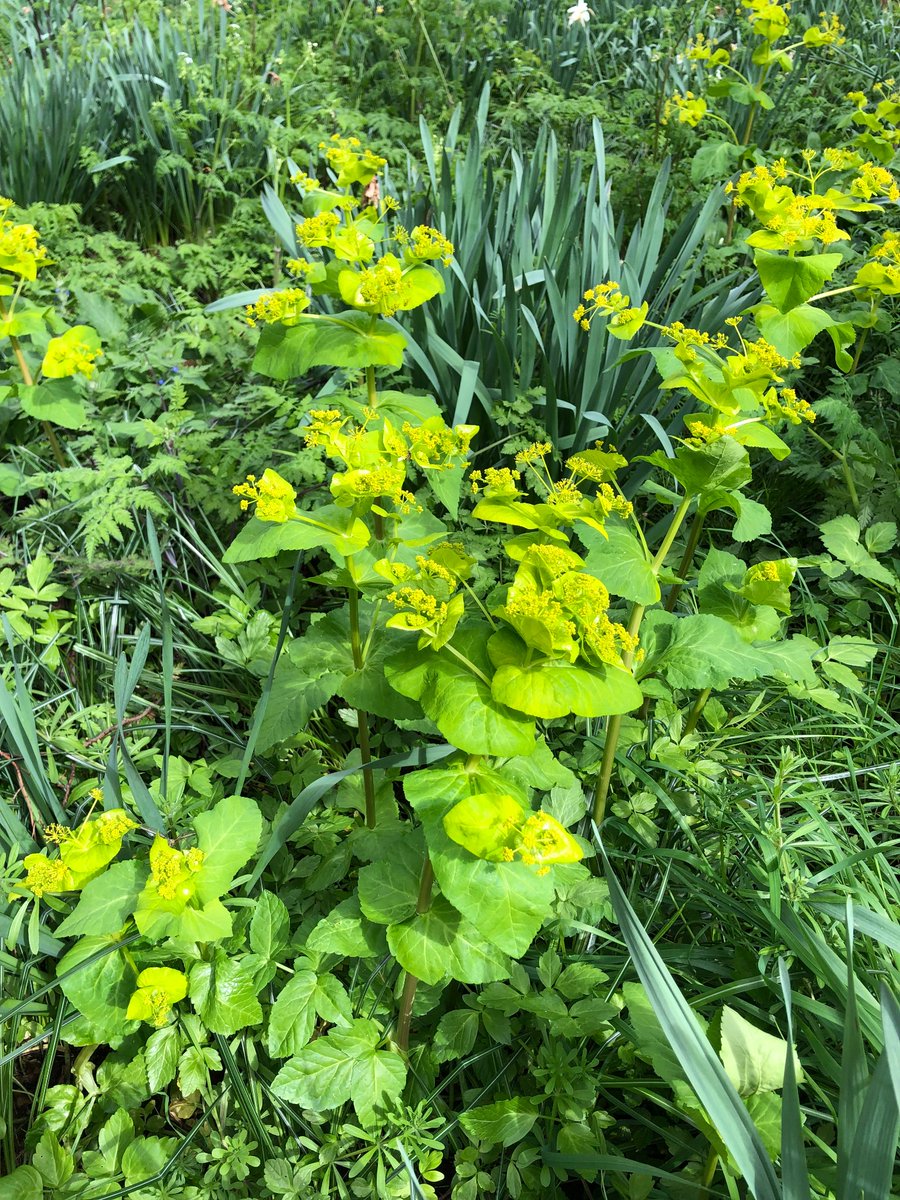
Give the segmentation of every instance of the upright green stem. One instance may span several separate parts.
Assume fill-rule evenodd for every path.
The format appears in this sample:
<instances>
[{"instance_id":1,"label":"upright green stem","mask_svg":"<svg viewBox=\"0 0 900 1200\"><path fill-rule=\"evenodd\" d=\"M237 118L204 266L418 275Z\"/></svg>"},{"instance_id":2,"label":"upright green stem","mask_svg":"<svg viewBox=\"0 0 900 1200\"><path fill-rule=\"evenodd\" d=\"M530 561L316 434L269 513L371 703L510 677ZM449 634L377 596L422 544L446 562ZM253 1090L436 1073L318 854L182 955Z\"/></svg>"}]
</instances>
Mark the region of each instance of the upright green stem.
<instances>
[{"instance_id":1,"label":"upright green stem","mask_svg":"<svg viewBox=\"0 0 900 1200\"><path fill-rule=\"evenodd\" d=\"M711 694L711 688L705 688L698 696L691 710L684 728L684 735L686 736L694 732L699 720L699 718Z\"/></svg>"},{"instance_id":2,"label":"upright green stem","mask_svg":"<svg viewBox=\"0 0 900 1200\"><path fill-rule=\"evenodd\" d=\"M396 1042L403 1052L408 1051L412 1007L419 979L407 971L401 998L397 1024ZM423 915L430 907L434 874L430 859L426 857L420 880L420 886L416 906L416 915Z\"/></svg>"},{"instance_id":3,"label":"upright green stem","mask_svg":"<svg viewBox=\"0 0 900 1200\"><path fill-rule=\"evenodd\" d=\"M357 708L358 738L363 774L366 824L368 828L374 828L376 824L376 810L374 780L371 770L368 766L371 760L368 719L368 712ZM355 668L359 670L364 666L359 620L359 591L354 587L350 587L348 594L351 650Z\"/></svg>"},{"instance_id":4,"label":"upright green stem","mask_svg":"<svg viewBox=\"0 0 900 1200\"><path fill-rule=\"evenodd\" d=\"M17 361L25 386L30 387L34 385L34 380L17 338L8 334L10 344ZM54 457L58 465L63 468L68 465L55 432L48 421L42 420L42 427ZM6 317L8 313L5 303L0 297L0 316Z\"/></svg>"},{"instance_id":5,"label":"upright green stem","mask_svg":"<svg viewBox=\"0 0 900 1200\"><path fill-rule=\"evenodd\" d=\"M377 390L374 366L367 366L366 371L367 399L369 406L373 409L377 407ZM373 515L375 536L378 541L383 541L385 534L383 517L376 511Z\"/></svg>"},{"instance_id":6,"label":"upright green stem","mask_svg":"<svg viewBox=\"0 0 900 1200\"><path fill-rule=\"evenodd\" d=\"M595 793L593 816L595 823L599 826L604 818L617 745L622 723L622 715L613 715L608 720L603 753ZM692 496L686 495L675 513L661 545L651 564L653 575L658 575L691 504ZM631 612L627 631L636 639L645 609L643 605L635 604ZM623 656L623 666L630 670L634 659L634 651L628 651Z\"/></svg>"},{"instance_id":7,"label":"upright green stem","mask_svg":"<svg viewBox=\"0 0 900 1200\"><path fill-rule=\"evenodd\" d=\"M691 566L696 549L705 521L706 514L698 509L693 518L684 553L677 572L679 578L684 579L687 572ZM677 583L672 585L666 598L665 611L672 612L683 584Z\"/></svg>"}]
</instances>

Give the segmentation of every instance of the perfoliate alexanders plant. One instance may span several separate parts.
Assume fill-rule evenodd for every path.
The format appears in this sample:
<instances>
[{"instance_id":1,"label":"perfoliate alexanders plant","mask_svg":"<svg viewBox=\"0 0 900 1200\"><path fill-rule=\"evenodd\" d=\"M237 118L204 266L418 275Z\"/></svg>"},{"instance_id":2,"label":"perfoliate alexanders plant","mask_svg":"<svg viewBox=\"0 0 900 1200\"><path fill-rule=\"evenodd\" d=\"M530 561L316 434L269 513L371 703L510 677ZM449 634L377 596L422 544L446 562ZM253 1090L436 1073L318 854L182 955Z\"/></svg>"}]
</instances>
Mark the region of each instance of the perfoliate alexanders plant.
<instances>
[{"instance_id":1,"label":"perfoliate alexanders plant","mask_svg":"<svg viewBox=\"0 0 900 1200\"><path fill-rule=\"evenodd\" d=\"M845 43L844 28L836 14L821 12L819 22L799 30L790 13L790 4L761 0L741 0L746 23L738 34L738 41L723 45L699 31L688 43L681 56L696 72L695 90L674 93L663 108L662 124L676 122L694 129L703 122L714 125L723 136L706 141L696 153L691 171L696 181L719 178L754 160L753 134L759 110L771 110L775 103L768 89L773 72L784 74L794 70L796 54L805 51L834 51ZM736 213L734 204L729 210L726 243L731 244Z\"/></svg>"},{"instance_id":2,"label":"perfoliate alexanders plant","mask_svg":"<svg viewBox=\"0 0 900 1200\"><path fill-rule=\"evenodd\" d=\"M76 380L79 376L90 379L102 352L98 335L91 326L79 325L58 332L58 321L49 309L29 304L24 294L27 283L36 281L38 271L49 264L49 256L37 230L30 224L18 223L9 216L13 201L0 197L0 354L5 343L12 360L0 365L0 399L10 396L17 398L22 414L39 419L58 465L67 465L53 426L78 430L85 424L86 415Z\"/></svg>"},{"instance_id":3,"label":"perfoliate alexanders plant","mask_svg":"<svg viewBox=\"0 0 900 1200\"><path fill-rule=\"evenodd\" d=\"M66 892L81 897L56 934L84 936L60 963L62 987L85 1021L74 1036L84 1041L115 1041L149 1020L158 1046L196 1019L223 1036L266 1021L264 1046L279 1068L271 1086L281 1099L321 1112L352 1101L361 1124L376 1126L404 1089L414 1007L454 981L476 986L521 976L520 959L549 921L560 948L579 931L567 919L569 896L592 887L585 816L604 817L620 729L643 705L692 703L690 733L710 692L738 678L814 696L824 690L816 668L827 653L805 636L784 637L796 561L786 558L749 562L713 549L694 567L703 521L713 510L735 513L734 540L744 543L771 531L768 511L747 496L751 447L787 454L775 427L812 416L786 381L792 358L763 338L735 335L737 344L677 325L659 327L668 344L653 349L666 386L684 389L701 404L672 458L659 453L646 459L665 481L633 502L624 495L625 457L601 443L560 462L549 443L530 446L509 466L472 469L473 426L449 426L432 398L379 387L375 368L400 366L405 338L385 317L420 305L440 291L452 247L436 228L399 229L375 182L380 160L348 138L325 145L329 182L301 177L297 241L322 255L291 262L295 285L259 297L246 315L261 331L256 367L284 379L324 364L343 370L342 389L309 415L303 436L329 464L328 497L300 497L290 480L266 463L233 488L249 518L225 555L231 564L307 554L317 596L308 625L291 629L253 725L265 750L304 737L310 715L333 703L338 715L329 755L339 761L353 813L339 828L345 897L304 935L289 968L278 898L266 892L249 920L234 877L255 854L263 824L253 801L232 796L195 819L193 833L148 829L116 809L71 832L48 831L58 849L31 856L18 895L64 907ZM303 888L289 842L311 805L276 814L246 886L253 891L267 865ZM629 337L648 321L648 311L608 283L590 291L577 319L609 316L616 336ZM352 1003L344 981L378 975L393 962L398 988ZM572 753L573 728L594 735L605 718L602 755ZM647 503L671 510L661 538L650 536ZM570 1019L583 1035L598 1028L587 1001ZM487 531L502 553L486 563L475 549ZM265 1014L257 997L268 987L274 999ZM316 298L326 296L333 311L313 312Z\"/></svg>"}]
</instances>

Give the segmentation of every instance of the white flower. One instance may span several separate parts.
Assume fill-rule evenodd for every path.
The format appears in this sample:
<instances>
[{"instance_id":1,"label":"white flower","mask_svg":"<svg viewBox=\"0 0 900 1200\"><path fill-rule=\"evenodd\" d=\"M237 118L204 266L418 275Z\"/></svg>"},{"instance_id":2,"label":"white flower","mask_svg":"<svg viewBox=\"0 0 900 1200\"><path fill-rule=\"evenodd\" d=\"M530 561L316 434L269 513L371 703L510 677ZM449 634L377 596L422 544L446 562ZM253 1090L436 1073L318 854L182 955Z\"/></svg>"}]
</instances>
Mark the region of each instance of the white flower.
<instances>
[{"instance_id":1,"label":"white flower","mask_svg":"<svg viewBox=\"0 0 900 1200\"><path fill-rule=\"evenodd\" d=\"M591 10L588 6L585 0L576 0L576 3L567 9L568 23L570 27L576 24L587 25L591 18Z\"/></svg>"}]
</instances>

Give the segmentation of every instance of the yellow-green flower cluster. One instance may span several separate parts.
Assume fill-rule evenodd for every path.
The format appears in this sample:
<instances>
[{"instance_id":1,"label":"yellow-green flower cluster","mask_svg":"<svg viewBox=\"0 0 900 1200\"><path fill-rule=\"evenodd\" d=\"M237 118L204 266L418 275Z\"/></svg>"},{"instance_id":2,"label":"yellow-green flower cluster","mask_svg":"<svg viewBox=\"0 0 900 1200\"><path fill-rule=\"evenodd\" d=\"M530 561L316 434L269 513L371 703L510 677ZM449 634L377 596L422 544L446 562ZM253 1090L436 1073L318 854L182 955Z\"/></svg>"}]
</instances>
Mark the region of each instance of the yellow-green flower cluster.
<instances>
[{"instance_id":1,"label":"yellow-green flower cluster","mask_svg":"<svg viewBox=\"0 0 900 1200\"><path fill-rule=\"evenodd\" d=\"M144 1020L158 1029L167 1023L173 1005L186 997L188 989L188 981L183 972L170 968L146 968L136 977L137 989L130 998L126 1014L128 1020Z\"/></svg>"},{"instance_id":2,"label":"yellow-green flower cluster","mask_svg":"<svg viewBox=\"0 0 900 1200\"><path fill-rule=\"evenodd\" d=\"M415 425L405 421L401 429L407 441L409 457L422 469L440 469L463 466L468 456L472 439L479 427L471 425L458 425L451 429L437 416Z\"/></svg>"},{"instance_id":3,"label":"yellow-green flower cluster","mask_svg":"<svg viewBox=\"0 0 900 1200\"><path fill-rule=\"evenodd\" d=\"M260 479L250 473L245 482L234 486L232 492L241 497L241 510L246 511L252 503L256 504L256 515L259 520L281 523L288 521L295 515L296 509L295 501L296 495L294 488L271 468L267 468Z\"/></svg>"},{"instance_id":4,"label":"yellow-green flower cluster","mask_svg":"<svg viewBox=\"0 0 900 1200\"><path fill-rule=\"evenodd\" d=\"M254 327L260 322L267 324L283 323L287 325L294 323L296 319L309 305L309 299L304 290L297 288L293 288L265 294L244 308L248 324Z\"/></svg>"},{"instance_id":5,"label":"yellow-green flower cluster","mask_svg":"<svg viewBox=\"0 0 900 1200\"><path fill-rule=\"evenodd\" d=\"M20 224L8 219L6 215L13 205L12 200L0 196L0 269L19 276L30 281L35 281L38 270L49 263L46 248L39 243L39 234L31 224Z\"/></svg>"},{"instance_id":6,"label":"yellow-green flower cluster","mask_svg":"<svg viewBox=\"0 0 900 1200\"><path fill-rule=\"evenodd\" d=\"M358 286L358 294L364 304L382 315L390 316L410 306L412 291L409 281L405 279L402 263L393 253L383 255L372 267L363 270Z\"/></svg>"},{"instance_id":7,"label":"yellow-green flower cluster","mask_svg":"<svg viewBox=\"0 0 900 1200\"><path fill-rule=\"evenodd\" d=\"M687 125L692 128L696 127L707 113L708 107L705 99L689 90L682 94L677 92L665 102L661 121L662 125L668 125L673 118L677 118L678 123Z\"/></svg>"},{"instance_id":8,"label":"yellow-green flower cluster","mask_svg":"<svg viewBox=\"0 0 900 1200\"><path fill-rule=\"evenodd\" d=\"M443 818L444 829L452 840L483 860L497 862L512 862L518 860L529 866L537 866L539 875L547 874L552 865L581 861L583 853L577 840L554 818L543 811L531 812L514 796L497 793L483 793L468 796L454 806Z\"/></svg>"},{"instance_id":9,"label":"yellow-green flower cluster","mask_svg":"<svg viewBox=\"0 0 900 1200\"><path fill-rule=\"evenodd\" d=\"M521 473L509 468L488 468L483 471L479 470L470 471L469 478L473 494L479 494L483 489L486 499L514 499L523 493L517 485L521 478Z\"/></svg>"},{"instance_id":10,"label":"yellow-green flower cluster","mask_svg":"<svg viewBox=\"0 0 900 1200\"><path fill-rule=\"evenodd\" d=\"M160 898L166 900L187 900L193 893L195 887L193 878L201 869L206 855L197 847L184 851L173 848L162 836L156 836L149 854L151 873L149 885L156 890Z\"/></svg>"},{"instance_id":11,"label":"yellow-green flower cluster","mask_svg":"<svg viewBox=\"0 0 900 1200\"><path fill-rule=\"evenodd\" d=\"M394 231L395 240L403 246L408 259L421 262L436 260L440 260L444 266L449 266L454 253L454 245L438 230L430 226L418 225L410 233L401 226L397 226Z\"/></svg>"},{"instance_id":12,"label":"yellow-green flower cluster","mask_svg":"<svg viewBox=\"0 0 900 1200\"><path fill-rule=\"evenodd\" d=\"M788 11L789 5L776 3L771 0L742 0L743 6L747 11L747 17L755 35L772 44L786 34L789 28L790 20Z\"/></svg>"},{"instance_id":13,"label":"yellow-green flower cluster","mask_svg":"<svg viewBox=\"0 0 900 1200\"><path fill-rule=\"evenodd\" d=\"M730 55L729 51L714 44L701 32L687 43L683 54L687 60L701 65L707 69L711 70L724 65L728 65L730 61Z\"/></svg>"},{"instance_id":14,"label":"yellow-green flower cluster","mask_svg":"<svg viewBox=\"0 0 900 1200\"><path fill-rule=\"evenodd\" d=\"M76 326L49 341L41 367L42 373L48 378L65 378L80 374L90 378L96 369L96 360L103 355L95 330L85 326Z\"/></svg>"},{"instance_id":15,"label":"yellow-green flower cluster","mask_svg":"<svg viewBox=\"0 0 900 1200\"><path fill-rule=\"evenodd\" d=\"M820 20L818 25L811 26L804 31L803 38L804 45L816 48L837 47L845 44L846 39L843 35L846 31L837 14L820 11L819 16Z\"/></svg>"},{"instance_id":16,"label":"yellow-green flower cluster","mask_svg":"<svg viewBox=\"0 0 900 1200\"><path fill-rule=\"evenodd\" d=\"M586 303L579 304L572 314L583 330L587 331L594 317L599 314L610 318L608 325L609 332L622 340L630 339L639 330L646 320L649 307L646 302L639 306L632 306L630 296L623 294L619 284L613 281L608 281L585 290L583 299Z\"/></svg>"},{"instance_id":17,"label":"yellow-green flower cluster","mask_svg":"<svg viewBox=\"0 0 900 1200\"><path fill-rule=\"evenodd\" d=\"M610 620L607 612L610 600L608 591L601 581L583 571L584 562L575 552L563 547L534 545L523 556L509 590L505 604L494 610L495 614L510 625L530 648L550 657L564 658L573 663L581 659L593 665L621 666L623 653L634 654L638 641L621 625Z\"/></svg>"},{"instance_id":18,"label":"yellow-green flower cluster","mask_svg":"<svg viewBox=\"0 0 900 1200\"><path fill-rule=\"evenodd\" d=\"M29 854L24 860L27 875L21 886L39 898L46 892L79 890L115 858L121 848L124 835L138 826L122 809L113 809L88 818L75 830L57 823L47 826L44 832L46 841L59 847L59 858L51 859L44 853ZM96 788L92 793L96 799L98 795Z\"/></svg>"},{"instance_id":19,"label":"yellow-green flower cluster","mask_svg":"<svg viewBox=\"0 0 900 1200\"><path fill-rule=\"evenodd\" d=\"M296 226L296 234L299 241L304 245L310 248L323 247L329 246L333 235L340 223L340 217L332 212L322 212L313 216L306 218Z\"/></svg>"},{"instance_id":20,"label":"yellow-green flower cluster","mask_svg":"<svg viewBox=\"0 0 900 1200\"><path fill-rule=\"evenodd\" d=\"M768 419L773 422L783 419L794 425L800 425L804 422L810 424L815 423L816 415L809 402L798 397L796 391L792 388L786 387L781 389L780 395L774 388L763 395L763 403Z\"/></svg>"},{"instance_id":21,"label":"yellow-green flower cluster","mask_svg":"<svg viewBox=\"0 0 900 1200\"><path fill-rule=\"evenodd\" d=\"M320 142L319 147L324 153L329 165L337 174L336 182L338 187L347 187L354 184L367 185L386 163L386 159L361 145L360 139L353 137L344 138L335 133L328 142Z\"/></svg>"}]
</instances>

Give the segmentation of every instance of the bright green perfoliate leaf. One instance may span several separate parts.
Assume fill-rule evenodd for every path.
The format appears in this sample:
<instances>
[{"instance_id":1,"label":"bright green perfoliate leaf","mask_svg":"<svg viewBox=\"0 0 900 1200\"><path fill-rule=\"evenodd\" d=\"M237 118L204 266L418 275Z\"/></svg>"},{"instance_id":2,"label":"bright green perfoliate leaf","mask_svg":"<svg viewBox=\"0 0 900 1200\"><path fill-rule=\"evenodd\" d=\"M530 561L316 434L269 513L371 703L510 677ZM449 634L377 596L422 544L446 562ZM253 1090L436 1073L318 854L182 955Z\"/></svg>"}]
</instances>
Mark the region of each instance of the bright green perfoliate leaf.
<instances>
[{"instance_id":1,"label":"bright green perfoliate leaf","mask_svg":"<svg viewBox=\"0 0 900 1200\"><path fill-rule=\"evenodd\" d=\"M606 537L586 526L579 528L579 536L588 551L584 570L601 581L611 594L645 606L652 605L660 599L659 585L646 552L636 536L620 518L611 516L606 523Z\"/></svg>"},{"instance_id":2,"label":"bright green perfoliate leaf","mask_svg":"<svg viewBox=\"0 0 900 1200\"><path fill-rule=\"evenodd\" d=\"M521 862L490 862L478 858L450 838L444 828L443 818L451 808L471 794L471 787L484 791L492 776L483 774L473 777L465 770L418 771L404 779L404 792L423 823L435 876L443 894L479 931L485 939L505 953L518 956L526 952L539 928L549 914L554 891L551 874L539 875L535 867ZM495 790L501 794L510 791L498 784Z\"/></svg>"},{"instance_id":3,"label":"bright green perfoliate leaf","mask_svg":"<svg viewBox=\"0 0 900 1200\"><path fill-rule=\"evenodd\" d=\"M286 380L300 377L316 366L328 366L349 369L377 366L400 367L402 363L406 337L382 320L365 312L349 311L330 316L303 313L290 328L280 323L263 328L252 368L259 373L278 380Z\"/></svg>"},{"instance_id":4,"label":"bright green perfoliate leaf","mask_svg":"<svg viewBox=\"0 0 900 1200\"><path fill-rule=\"evenodd\" d=\"M369 533L364 523L353 515L351 510L333 505L326 505L311 513L300 513L299 518L280 523L250 518L242 528L223 556L224 561L230 563L248 562L276 556L284 551L323 549L342 557L351 555L363 549L369 542Z\"/></svg>"},{"instance_id":5,"label":"bright green perfoliate leaf","mask_svg":"<svg viewBox=\"0 0 900 1200\"><path fill-rule=\"evenodd\" d=\"M57 379L30 386L20 385L17 391L22 410L26 414L37 419L65 429L78 430L85 428L88 423L88 414L80 395L78 384L72 379Z\"/></svg>"},{"instance_id":6,"label":"bright green perfoliate leaf","mask_svg":"<svg viewBox=\"0 0 900 1200\"><path fill-rule=\"evenodd\" d=\"M488 645L490 657L497 669L491 683L492 696L501 704L530 716L551 719L573 714L592 717L632 711L642 703L642 694L630 671L612 666L588 666L581 663L574 664L563 658L536 658L529 662L530 650L512 629L502 629L492 636Z\"/></svg>"},{"instance_id":7,"label":"bright green perfoliate leaf","mask_svg":"<svg viewBox=\"0 0 900 1200\"><path fill-rule=\"evenodd\" d=\"M793 558L770 560L757 563L748 568L738 592L754 605L768 605L787 615L791 613L790 588L797 570L797 560Z\"/></svg>"},{"instance_id":8,"label":"bright green perfoliate leaf","mask_svg":"<svg viewBox=\"0 0 900 1200\"><path fill-rule=\"evenodd\" d=\"M521 1097L501 1101L467 1110L460 1115L460 1123L473 1141L488 1146L499 1145L510 1146L522 1140L534 1126L539 1114L536 1100L531 1097Z\"/></svg>"},{"instance_id":9,"label":"bright green perfoliate leaf","mask_svg":"<svg viewBox=\"0 0 900 1200\"><path fill-rule=\"evenodd\" d=\"M801 254L792 257L788 255L759 248L754 253L754 261L767 294L775 306L782 312L787 312L806 302L818 292L831 277L843 261L843 256L839 253Z\"/></svg>"},{"instance_id":10,"label":"bright green perfoliate leaf","mask_svg":"<svg viewBox=\"0 0 900 1200\"><path fill-rule=\"evenodd\" d=\"M166 1023L173 1005L184 999L188 990L187 977L180 971L171 968L157 967L142 970L136 980L137 989L130 998L126 1015L129 1020L145 1021L159 1027Z\"/></svg>"},{"instance_id":11,"label":"bright green perfoliate leaf","mask_svg":"<svg viewBox=\"0 0 900 1200\"><path fill-rule=\"evenodd\" d=\"M453 640L454 647L468 659L475 671L452 655L448 649L427 655L413 648L388 658L385 663L385 673L390 684L403 695L418 701L446 739L468 753L501 756L528 754L535 746L533 720L512 711L494 699L489 684L491 666L486 650L488 630L467 629L457 633Z\"/></svg>"},{"instance_id":12,"label":"bright green perfoliate leaf","mask_svg":"<svg viewBox=\"0 0 900 1200\"><path fill-rule=\"evenodd\" d=\"M783 1087L787 1049L787 1043L784 1039L761 1030L747 1021L732 1008L725 1006L717 1023L720 1036L719 1055L729 1077L741 1096L745 1098L759 1093L779 1090ZM799 1082L803 1075L799 1058L794 1054L796 1076Z\"/></svg>"}]
</instances>

